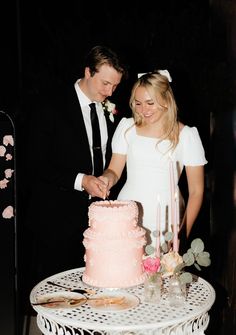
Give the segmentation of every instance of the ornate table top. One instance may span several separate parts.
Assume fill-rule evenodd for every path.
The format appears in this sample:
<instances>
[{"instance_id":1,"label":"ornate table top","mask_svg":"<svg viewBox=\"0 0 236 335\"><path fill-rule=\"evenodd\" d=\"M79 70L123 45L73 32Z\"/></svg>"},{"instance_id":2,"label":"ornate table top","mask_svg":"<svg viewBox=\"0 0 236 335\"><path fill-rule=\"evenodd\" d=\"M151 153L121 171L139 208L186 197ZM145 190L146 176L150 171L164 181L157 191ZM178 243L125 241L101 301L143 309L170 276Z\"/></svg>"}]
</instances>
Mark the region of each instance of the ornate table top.
<instances>
[{"instance_id":1,"label":"ornate table top","mask_svg":"<svg viewBox=\"0 0 236 335\"><path fill-rule=\"evenodd\" d=\"M95 334L92 330L96 330L96 334L140 334L171 334L195 334L193 333L203 334L209 323L209 317L208 312L212 306L215 300L215 292L212 286L205 280L197 276L187 289L187 298L182 307L174 307L170 306L167 298L167 290L168 280L165 279L161 302L157 304L151 304L144 301L144 292L143 285L141 285L123 290L139 298L140 302L138 306L124 311L105 311L93 308L87 303L80 306L67 309L51 308L46 308L40 305L32 306L38 314L37 322L39 327L44 334L55 334L59 335L76 334L84 334L83 329L87 330L87 334ZM47 283L49 280L69 288L91 288L82 282L83 268L79 268L60 273L52 276L42 281L33 288L30 295L30 299L31 303L37 302L42 296L56 292L65 291L63 288L53 286ZM98 293L103 293L104 290L99 288L92 288Z\"/></svg>"}]
</instances>

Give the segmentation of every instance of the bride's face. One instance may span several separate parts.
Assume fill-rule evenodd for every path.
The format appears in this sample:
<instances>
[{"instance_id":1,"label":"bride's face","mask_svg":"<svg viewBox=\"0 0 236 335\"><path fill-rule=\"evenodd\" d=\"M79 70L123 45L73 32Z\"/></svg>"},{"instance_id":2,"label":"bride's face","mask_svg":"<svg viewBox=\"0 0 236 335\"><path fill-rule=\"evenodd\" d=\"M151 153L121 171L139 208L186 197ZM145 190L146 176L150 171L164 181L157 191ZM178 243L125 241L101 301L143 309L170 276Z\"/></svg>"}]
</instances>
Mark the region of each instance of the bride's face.
<instances>
[{"instance_id":1,"label":"bride's face","mask_svg":"<svg viewBox=\"0 0 236 335\"><path fill-rule=\"evenodd\" d=\"M140 86L136 89L135 93L135 97L134 101L135 107L136 112L140 114L142 116L143 120L146 124L152 124L160 121L163 116L166 112L165 104L162 98L161 97L155 98L152 97L149 92L145 87Z\"/></svg>"}]
</instances>

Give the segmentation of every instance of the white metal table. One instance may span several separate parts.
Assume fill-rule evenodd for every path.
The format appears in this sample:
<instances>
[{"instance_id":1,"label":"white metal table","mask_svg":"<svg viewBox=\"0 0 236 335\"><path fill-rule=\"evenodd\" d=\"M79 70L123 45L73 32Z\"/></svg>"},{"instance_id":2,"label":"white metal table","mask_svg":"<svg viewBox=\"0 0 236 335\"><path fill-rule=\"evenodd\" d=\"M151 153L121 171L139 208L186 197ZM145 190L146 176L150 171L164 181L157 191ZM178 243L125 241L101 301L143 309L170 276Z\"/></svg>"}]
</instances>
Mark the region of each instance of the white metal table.
<instances>
[{"instance_id":1,"label":"white metal table","mask_svg":"<svg viewBox=\"0 0 236 335\"><path fill-rule=\"evenodd\" d=\"M190 284L188 291L187 298L182 307L171 307L168 302L167 298L166 281L160 304L151 304L144 302L143 291L143 285L125 289L125 292L133 294L140 298L140 304L136 307L132 309L116 312L95 310L86 303L78 307L67 309L46 308L40 305L34 306L33 307L37 313L37 325L44 335L82 335L86 334L97 335L180 335L203 335L209 324L209 316L208 312L211 308L215 300L215 292L212 286L205 280L199 277ZM30 295L31 304L38 300L43 295L64 290L46 283L50 280L70 288L91 288L82 282L82 276L84 268L79 268L60 273L52 276L42 281L33 288ZM95 288L96 293L102 293L103 289Z\"/></svg>"}]
</instances>

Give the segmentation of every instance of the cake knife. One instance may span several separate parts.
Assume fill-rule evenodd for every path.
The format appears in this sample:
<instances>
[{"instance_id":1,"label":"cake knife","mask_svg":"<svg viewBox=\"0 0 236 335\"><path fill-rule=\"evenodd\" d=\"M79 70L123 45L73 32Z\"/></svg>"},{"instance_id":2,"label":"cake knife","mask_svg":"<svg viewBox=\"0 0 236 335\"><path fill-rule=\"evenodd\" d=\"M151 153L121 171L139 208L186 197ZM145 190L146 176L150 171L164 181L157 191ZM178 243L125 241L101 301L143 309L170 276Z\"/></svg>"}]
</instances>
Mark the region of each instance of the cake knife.
<instances>
[{"instance_id":1,"label":"cake knife","mask_svg":"<svg viewBox=\"0 0 236 335\"><path fill-rule=\"evenodd\" d=\"M87 301L102 302L110 304L123 303L125 299L125 297L124 296L116 297L118 296L110 297L97 297L87 298L84 296L83 298L75 299L74 298L68 299L47 301L31 303L34 306L41 305L45 305L59 303L67 303L70 305L77 304L84 301L85 302Z\"/></svg>"},{"instance_id":2,"label":"cake knife","mask_svg":"<svg viewBox=\"0 0 236 335\"><path fill-rule=\"evenodd\" d=\"M85 297L77 299L65 299L61 300L47 301L32 303L33 306L42 305L48 305L58 303L69 303L71 305L79 303L83 301L87 302L87 298Z\"/></svg>"},{"instance_id":3,"label":"cake knife","mask_svg":"<svg viewBox=\"0 0 236 335\"><path fill-rule=\"evenodd\" d=\"M97 293L93 290L89 289L72 289L56 283L51 281L47 281L47 284L63 288L71 292L79 293L83 294L85 293L90 294L94 294Z\"/></svg>"}]
</instances>

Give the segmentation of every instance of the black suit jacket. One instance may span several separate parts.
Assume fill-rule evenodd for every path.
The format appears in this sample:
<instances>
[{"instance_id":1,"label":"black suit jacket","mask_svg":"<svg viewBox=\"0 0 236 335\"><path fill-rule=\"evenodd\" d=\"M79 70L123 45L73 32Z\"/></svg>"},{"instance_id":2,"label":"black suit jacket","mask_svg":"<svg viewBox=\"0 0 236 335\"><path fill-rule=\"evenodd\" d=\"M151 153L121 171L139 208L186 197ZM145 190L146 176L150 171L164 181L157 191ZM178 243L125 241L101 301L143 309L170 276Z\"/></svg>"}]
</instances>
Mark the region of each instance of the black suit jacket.
<instances>
[{"instance_id":1,"label":"black suit jacket","mask_svg":"<svg viewBox=\"0 0 236 335\"><path fill-rule=\"evenodd\" d=\"M28 151L27 173L25 175L28 181L29 187L29 200L27 206L26 224L37 240L38 244L42 243L49 248L68 245L75 244L74 251L78 253L82 244L83 234L84 230L88 227L88 207L90 203L88 195L85 191L81 192L74 189L74 184L76 176L79 172L87 174L92 174L92 160L86 131L79 101L73 83L69 88L61 87L56 89L55 92L49 92L42 100L37 102L37 111L32 111ZM108 136L106 159L106 167L109 162L111 155L111 139L116 126L119 120L117 119L114 123L109 120L109 114L106 117L107 122ZM77 254L73 257L80 257Z\"/></svg>"}]
</instances>

